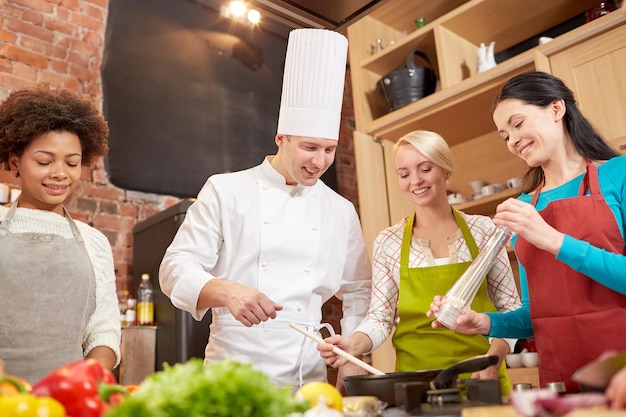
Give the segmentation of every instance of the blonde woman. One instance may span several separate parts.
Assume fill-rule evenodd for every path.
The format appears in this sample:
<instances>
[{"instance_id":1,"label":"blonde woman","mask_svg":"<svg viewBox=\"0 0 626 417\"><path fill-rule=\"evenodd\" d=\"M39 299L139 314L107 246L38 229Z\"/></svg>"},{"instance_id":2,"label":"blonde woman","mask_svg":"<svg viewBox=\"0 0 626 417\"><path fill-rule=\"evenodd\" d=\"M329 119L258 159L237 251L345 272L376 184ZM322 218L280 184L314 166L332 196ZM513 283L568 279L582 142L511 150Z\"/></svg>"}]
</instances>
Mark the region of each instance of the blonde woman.
<instances>
[{"instance_id":1,"label":"blonde woman","mask_svg":"<svg viewBox=\"0 0 626 417\"><path fill-rule=\"evenodd\" d=\"M396 351L396 371L405 371L421 369L446 368L461 360L486 353L500 357L498 364L473 374L473 378L488 379L500 378L503 393L509 393L510 386L503 362L504 357L512 350L515 340L494 339L490 340L480 335L460 335L450 331L432 330L431 321L426 315L434 295L445 293L461 275L487 242L495 227L489 216L469 215L453 209L448 202L446 184L455 169L450 149L444 139L437 133L426 131L414 131L399 139L393 149L395 167L400 188L411 200L415 207L414 213L400 222L381 231L375 241L373 255L373 285L371 303L367 316L349 338L337 336L327 338L318 348L328 364L337 367L346 361L330 350L333 344L354 355L362 355L380 346L396 326L392 341ZM488 273L471 307L482 311L511 311L521 306L507 253L502 251Z\"/></svg>"}]
</instances>

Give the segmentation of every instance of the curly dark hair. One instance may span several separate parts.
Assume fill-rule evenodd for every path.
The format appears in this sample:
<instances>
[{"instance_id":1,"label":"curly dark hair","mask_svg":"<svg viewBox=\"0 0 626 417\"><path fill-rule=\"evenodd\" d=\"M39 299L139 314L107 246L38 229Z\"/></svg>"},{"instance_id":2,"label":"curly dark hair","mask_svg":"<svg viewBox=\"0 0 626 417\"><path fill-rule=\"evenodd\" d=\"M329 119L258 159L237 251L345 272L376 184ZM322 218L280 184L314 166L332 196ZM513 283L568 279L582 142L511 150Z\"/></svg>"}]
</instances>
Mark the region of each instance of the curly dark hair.
<instances>
[{"instance_id":1,"label":"curly dark hair","mask_svg":"<svg viewBox=\"0 0 626 417\"><path fill-rule=\"evenodd\" d=\"M108 139L109 131L107 123L103 116L91 101L67 90L61 89L54 90L44 84L34 88L27 88L13 91L0 106L0 166L6 170L10 169L8 163L10 153L21 157L25 149L32 141L42 135L52 131L73 133L79 138L82 150L82 166L89 166L99 157L105 155L108 151Z\"/></svg>"}]
</instances>

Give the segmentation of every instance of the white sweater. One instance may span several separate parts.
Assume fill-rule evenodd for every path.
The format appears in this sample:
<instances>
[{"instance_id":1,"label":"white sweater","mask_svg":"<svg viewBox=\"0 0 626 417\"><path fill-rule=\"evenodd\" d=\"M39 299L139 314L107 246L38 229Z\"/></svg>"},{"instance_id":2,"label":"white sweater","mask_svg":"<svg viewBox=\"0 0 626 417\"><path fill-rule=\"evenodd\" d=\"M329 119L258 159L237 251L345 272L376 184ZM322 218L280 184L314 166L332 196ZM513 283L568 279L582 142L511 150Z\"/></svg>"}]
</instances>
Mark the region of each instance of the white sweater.
<instances>
[{"instance_id":1,"label":"white sweater","mask_svg":"<svg viewBox=\"0 0 626 417\"><path fill-rule=\"evenodd\" d=\"M88 322L83 343L83 351L85 356L94 348L100 346L106 346L114 351L117 359L116 364L119 364L121 331L119 317L119 311L116 290L116 282L112 251L108 239L100 232L94 228L82 222L75 220L84 242L94 269L96 284L96 310ZM57 235L67 239L72 239L73 237L70 225L64 217L54 212L17 207L8 230L12 233L40 233ZM9 211L8 207L0 206L0 221L4 222Z\"/></svg>"}]
</instances>

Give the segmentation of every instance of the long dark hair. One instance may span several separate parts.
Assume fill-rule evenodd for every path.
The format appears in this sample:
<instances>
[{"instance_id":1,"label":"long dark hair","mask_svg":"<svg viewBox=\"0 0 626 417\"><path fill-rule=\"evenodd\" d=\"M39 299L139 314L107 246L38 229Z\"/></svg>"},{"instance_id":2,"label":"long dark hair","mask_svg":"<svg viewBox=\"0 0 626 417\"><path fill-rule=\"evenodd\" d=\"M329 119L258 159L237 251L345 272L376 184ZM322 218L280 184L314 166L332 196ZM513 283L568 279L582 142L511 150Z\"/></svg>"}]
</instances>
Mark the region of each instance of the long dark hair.
<instances>
[{"instance_id":1,"label":"long dark hair","mask_svg":"<svg viewBox=\"0 0 626 417\"><path fill-rule=\"evenodd\" d=\"M507 99L518 99L530 104L544 108L548 106L555 100L562 99L565 103L566 110L564 118L566 128L577 152L585 158L593 160L607 160L620 155L617 151L610 147L587 119L583 115L578 107L572 91L564 84L562 80L548 73L535 71L519 74L508 81L502 88L494 102L492 113L501 102ZM543 180L544 174L541 167L531 167L524 177L523 192L533 192Z\"/></svg>"}]
</instances>

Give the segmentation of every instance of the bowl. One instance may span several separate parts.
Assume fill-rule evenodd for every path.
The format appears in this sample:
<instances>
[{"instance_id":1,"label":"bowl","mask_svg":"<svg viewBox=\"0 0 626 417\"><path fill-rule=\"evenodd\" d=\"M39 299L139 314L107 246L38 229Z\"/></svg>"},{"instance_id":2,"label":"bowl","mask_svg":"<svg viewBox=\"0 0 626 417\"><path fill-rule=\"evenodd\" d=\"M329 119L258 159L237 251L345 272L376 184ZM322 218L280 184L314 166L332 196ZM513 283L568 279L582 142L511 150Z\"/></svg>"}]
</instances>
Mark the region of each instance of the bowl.
<instances>
[{"instance_id":1,"label":"bowl","mask_svg":"<svg viewBox=\"0 0 626 417\"><path fill-rule=\"evenodd\" d=\"M522 352L521 355L522 362L525 367L537 367L539 363L539 357L537 352Z\"/></svg>"},{"instance_id":2,"label":"bowl","mask_svg":"<svg viewBox=\"0 0 626 417\"><path fill-rule=\"evenodd\" d=\"M523 367L524 365L522 361L522 357L520 353L516 353L514 354L508 354L505 359L506 363L509 368L516 368Z\"/></svg>"}]
</instances>

